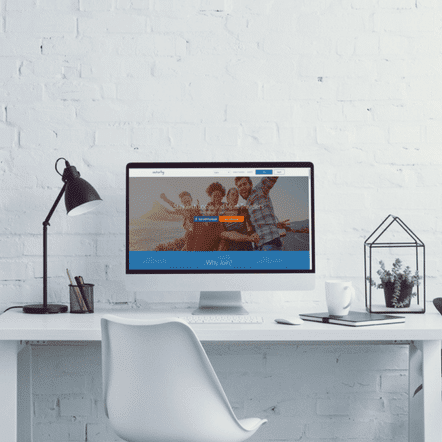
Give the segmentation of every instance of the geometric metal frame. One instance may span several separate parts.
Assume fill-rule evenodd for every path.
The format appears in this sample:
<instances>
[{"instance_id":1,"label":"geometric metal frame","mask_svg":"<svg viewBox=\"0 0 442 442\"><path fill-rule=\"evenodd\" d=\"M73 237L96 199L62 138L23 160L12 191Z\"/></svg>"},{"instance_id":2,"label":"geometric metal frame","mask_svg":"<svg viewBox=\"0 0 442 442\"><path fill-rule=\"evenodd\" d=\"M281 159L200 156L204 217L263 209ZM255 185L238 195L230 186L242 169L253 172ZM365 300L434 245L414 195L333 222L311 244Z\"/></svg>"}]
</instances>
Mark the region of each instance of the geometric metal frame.
<instances>
[{"instance_id":1,"label":"geometric metal frame","mask_svg":"<svg viewBox=\"0 0 442 442\"><path fill-rule=\"evenodd\" d=\"M365 301L366 309L372 313L395 313L399 314L408 313L425 313L426 309L425 276L425 245L398 216L388 215L385 219L366 240L364 243L364 261L365 283ZM372 249L379 248L398 248L415 248L416 252L416 269L419 273L419 251L422 250L423 254L423 268L422 278L422 283L417 285L417 302L420 307L420 295L422 294L423 309L409 308L391 308L385 307L385 309L376 310L372 303L372 286L370 282L372 279ZM390 227L393 223L397 223L411 238L411 242L380 242L381 237ZM421 294L419 289L420 285L422 286Z\"/></svg>"}]
</instances>

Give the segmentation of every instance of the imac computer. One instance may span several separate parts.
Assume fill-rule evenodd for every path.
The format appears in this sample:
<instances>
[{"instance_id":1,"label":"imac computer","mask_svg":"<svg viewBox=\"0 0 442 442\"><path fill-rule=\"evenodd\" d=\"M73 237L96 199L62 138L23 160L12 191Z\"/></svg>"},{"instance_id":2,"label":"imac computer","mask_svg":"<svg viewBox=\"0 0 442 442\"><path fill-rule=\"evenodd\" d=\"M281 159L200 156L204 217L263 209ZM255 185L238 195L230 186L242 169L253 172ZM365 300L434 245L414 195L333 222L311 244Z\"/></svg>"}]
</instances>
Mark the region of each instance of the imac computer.
<instances>
[{"instance_id":1,"label":"imac computer","mask_svg":"<svg viewBox=\"0 0 442 442\"><path fill-rule=\"evenodd\" d=\"M314 177L313 164L306 162L256 162L202 163L129 163L126 167L126 288L132 291L200 291L199 307L193 314L248 314L241 303L241 291L276 291L313 290L315 282Z\"/></svg>"}]
</instances>

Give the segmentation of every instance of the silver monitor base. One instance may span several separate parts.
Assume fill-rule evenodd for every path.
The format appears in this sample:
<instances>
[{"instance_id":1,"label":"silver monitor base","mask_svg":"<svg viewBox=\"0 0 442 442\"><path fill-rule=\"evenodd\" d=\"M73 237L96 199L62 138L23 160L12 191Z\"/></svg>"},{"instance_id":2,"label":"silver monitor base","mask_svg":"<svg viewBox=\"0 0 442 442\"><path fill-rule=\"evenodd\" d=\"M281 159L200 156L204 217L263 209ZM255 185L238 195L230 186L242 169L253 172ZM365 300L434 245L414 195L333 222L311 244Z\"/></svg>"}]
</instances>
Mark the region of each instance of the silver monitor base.
<instances>
[{"instance_id":1,"label":"silver monitor base","mask_svg":"<svg viewBox=\"0 0 442 442\"><path fill-rule=\"evenodd\" d=\"M192 312L193 315L249 315L248 311L242 306L241 293L240 291L202 291L200 293L199 308Z\"/></svg>"}]
</instances>

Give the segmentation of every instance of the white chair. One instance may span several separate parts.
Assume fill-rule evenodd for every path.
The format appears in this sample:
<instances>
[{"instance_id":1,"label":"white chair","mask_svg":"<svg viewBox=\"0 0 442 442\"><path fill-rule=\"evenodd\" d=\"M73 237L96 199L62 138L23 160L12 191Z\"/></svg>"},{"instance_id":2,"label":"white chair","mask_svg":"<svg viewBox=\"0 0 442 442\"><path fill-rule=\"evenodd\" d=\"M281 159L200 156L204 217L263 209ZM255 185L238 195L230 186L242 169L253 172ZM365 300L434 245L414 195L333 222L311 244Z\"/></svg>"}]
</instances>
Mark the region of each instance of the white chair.
<instances>
[{"instance_id":1,"label":"white chair","mask_svg":"<svg viewBox=\"0 0 442 442\"><path fill-rule=\"evenodd\" d=\"M106 415L117 435L128 442L174 442L241 442L253 435L267 420L255 418L237 420L221 385L200 342L191 328L185 322L178 319L161 320L157 321L119 317L112 315L106 315L101 319L103 388Z\"/></svg>"}]
</instances>

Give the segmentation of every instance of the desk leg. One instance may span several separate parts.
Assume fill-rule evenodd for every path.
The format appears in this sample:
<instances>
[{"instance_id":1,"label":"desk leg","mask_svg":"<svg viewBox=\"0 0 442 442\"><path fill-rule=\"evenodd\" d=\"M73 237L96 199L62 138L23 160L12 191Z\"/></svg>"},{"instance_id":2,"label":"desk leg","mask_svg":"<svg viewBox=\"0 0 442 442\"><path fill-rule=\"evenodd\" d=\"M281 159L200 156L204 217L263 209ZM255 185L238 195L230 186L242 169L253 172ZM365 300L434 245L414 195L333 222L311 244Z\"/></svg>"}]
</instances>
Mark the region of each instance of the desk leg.
<instances>
[{"instance_id":1,"label":"desk leg","mask_svg":"<svg viewBox=\"0 0 442 442\"><path fill-rule=\"evenodd\" d=\"M0 341L0 396L1 400L0 419L0 426L3 440L13 442L17 442L17 377L19 342L15 341Z\"/></svg>"},{"instance_id":2,"label":"desk leg","mask_svg":"<svg viewBox=\"0 0 442 442\"><path fill-rule=\"evenodd\" d=\"M442 442L441 401L441 341L434 341L418 341L410 345L409 356L409 442ZM422 383L423 389L414 396L413 395L416 389Z\"/></svg>"}]
</instances>

